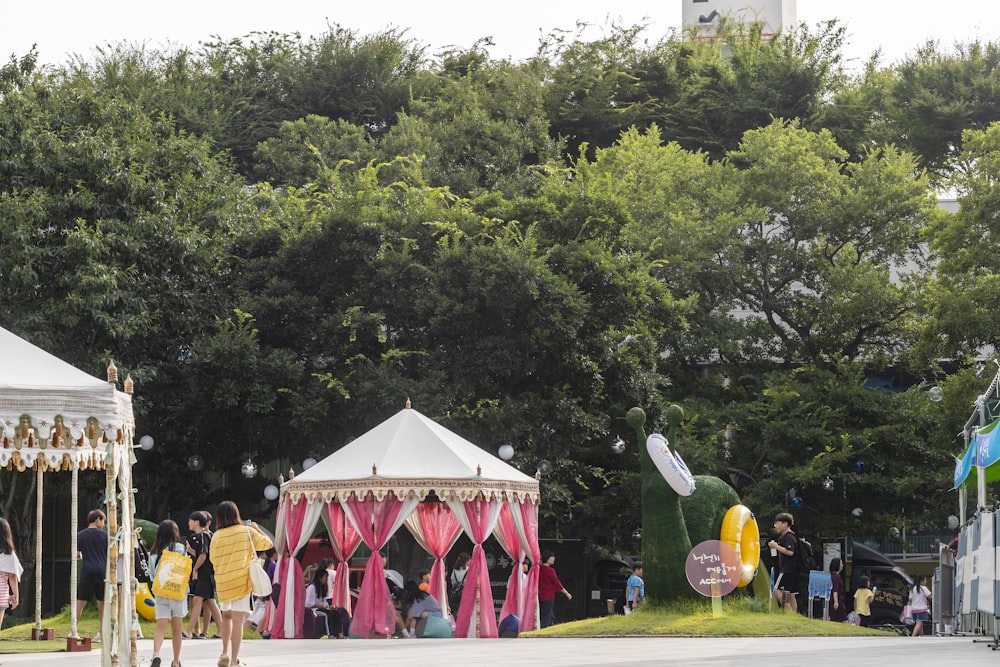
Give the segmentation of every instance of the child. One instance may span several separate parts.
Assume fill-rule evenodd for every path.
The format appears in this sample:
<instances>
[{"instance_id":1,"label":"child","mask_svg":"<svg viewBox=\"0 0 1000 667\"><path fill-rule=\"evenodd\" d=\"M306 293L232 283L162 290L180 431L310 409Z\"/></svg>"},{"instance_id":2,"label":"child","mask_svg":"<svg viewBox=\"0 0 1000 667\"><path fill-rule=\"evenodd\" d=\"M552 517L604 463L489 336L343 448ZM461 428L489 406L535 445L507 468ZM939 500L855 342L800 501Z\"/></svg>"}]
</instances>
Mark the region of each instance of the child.
<instances>
[{"instance_id":1,"label":"child","mask_svg":"<svg viewBox=\"0 0 1000 667\"><path fill-rule=\"evenodd\" d=\"M629 615L636 609L638 605L644 598L643 566L640 562L636 562L633 566L632 575L629 576L626 585L626 601L624 609L625 615Z\"/></svg>"},{"instance_id":2,"label":"child","mask_svg":"<svg viewBox=\"0 0 1000 667\"><path fill-rule=\"evenodd\" d=\"M153 657L150 667L160 667L159 652L165 637L168 621L171 626L173 655L172 667L180 667L180 654L182 639L182 624L188 610L186 597L180 600L155 595L155 606L156 626L153 643ZM154 543L150 551L150 567L155 579L162 552L173 551L179 554L185 554L185 546L181 542L178 525L170 519L160 522Z\"/></svg>"},{"instance_id":3,"label":"child","mask_svg":"<svg viewBox=\"0 0 1000 667\"><path fill-rule=\"evenodd\" d=\"M0 626L1 628L6 608L16 609L19 604L19 578L24 571L15 553L11 528L6 519L0 518Z\"/></svg>"},{"instance_id":4,"label":"child","mask_svg":"<svg viewBox=\"0 0 1000 667\"><path fill-rule=\"evenodd\" d=\"M910 605L912 616L914 620L914 626L911 637L921 636L923 633L923 623L931 621L928 609L928 602L932 596L931 592L926 586L926 576L921 574L916 577L909 595L908 605Z\"/></svg>"},{"instance_id":5,"label":"child","mask_svg":"<svg viewBox=\"0 0 1000 667\"><path fill-rule=\"evenodd\" d=\"M860 620L860 625L867 628L870 620L870 604L874 597L873 591L869 589L869 578L862 576L859 581L859 587L854 594L854 609Z\"/></svg>"}]
</instances>

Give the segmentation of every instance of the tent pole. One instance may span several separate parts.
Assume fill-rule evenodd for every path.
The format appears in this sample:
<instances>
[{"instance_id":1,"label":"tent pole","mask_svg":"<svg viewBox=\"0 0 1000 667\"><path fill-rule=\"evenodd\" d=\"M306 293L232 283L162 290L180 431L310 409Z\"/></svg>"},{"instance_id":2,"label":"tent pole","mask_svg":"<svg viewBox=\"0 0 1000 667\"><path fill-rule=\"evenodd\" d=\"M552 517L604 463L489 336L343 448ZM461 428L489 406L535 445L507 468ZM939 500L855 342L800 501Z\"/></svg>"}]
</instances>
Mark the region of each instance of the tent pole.
<instances>
[{"instance_id":1,"label":"tent pole","mask_svg":"<svg viewBox=\"0 0 1000 667\"><path fill-rule=\"evenodd\" d=\"M70 573L70 613L71 625L69 638L78 638L77 611L76 595L78 586L77 563L77 552L78 546L77 542L78 522L78 481L79 475L78 462L75 458L71 458L72 469L71 474L72 478L71 501L70 534L70 560L71 564Z\"/></svg>"},{"instance_id":2,"label":"tent pole","mask_svg":"<svg viewBox=\"0 0 1000 667\"><path fill-rule=\"evenodd\" d=\"M43 494L44 472L42 468L42 461L40 457L35 463L37 480L36 485L36 519L35 554L35 627L39 632L42 628L42 537L43 515Z\"/></svg>"}]
</instances>

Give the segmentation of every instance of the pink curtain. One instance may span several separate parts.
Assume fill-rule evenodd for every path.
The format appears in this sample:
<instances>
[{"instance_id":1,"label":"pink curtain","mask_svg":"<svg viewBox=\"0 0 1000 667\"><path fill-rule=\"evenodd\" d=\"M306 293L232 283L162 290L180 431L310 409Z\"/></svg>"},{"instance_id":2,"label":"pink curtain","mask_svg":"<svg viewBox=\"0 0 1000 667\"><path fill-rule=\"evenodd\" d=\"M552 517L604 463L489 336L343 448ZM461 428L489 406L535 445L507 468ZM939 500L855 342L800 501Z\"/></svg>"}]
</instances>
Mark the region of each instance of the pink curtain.
<instances>
[{"instance_id":1,"label":"pink curtain","mask_svg":"<svg viewBox=\"0 0 1000 667\"><path fill-rule=\"evenodd\" d=\"M300 564L294 556L294 551L300 540L309 505L308 501L303 498L297 503L292 503L286 495L279 504L278 515L285 514L285 545L274 545L279 550L280 556L276 566L274 580L280 583L282 588L279 594L276 610L272 617L268 630L272 638L302 638L302 629L305 605L305 589L300 584L303 578ZM286 632L286 614L290 603L292 607L291 619L293 631Z\"/></svg>"},{"instance_id":2,"label":"pink curtain","mask_svg":"<svg viewBox=\"0 0 1000 667\"><path fill-rule=\"evenodd\" d=\"M523 579L521 563L524 552L521 547L521 541L509 505L505 503L501 509L494 535L501 546L512 558L514 562L509 578L504 602L501 609L499 618L502 620L512 613L521 618L523 590Z\"/></svg>"},{"instance_id":3,"label":"pink curtain","mask_svg":"<svg viewBox=\"0 0 1000 667\"><path fill-rule=\"evenodd\" d=\"M418 505L416 510L406 521L407 526L420 546L435 558L431 571L430 591L444 609L448 609L448 599L446 583L446 568L444 559L456 541L461 532L461 525L445 502L423 502Z\"/></svg>"},{"instance_id":4,"label":"pink curtain","mask_svg":"<svg viewBox=\"0 0 1000 667\"><path fill-rule=\"evenodd\" d=\"M460 510L463 514L459 519L463 527L474 543L469 569L466 575L463 593L456 622L455 636L461 637L475 636L474 629L478 627L480 638L498 638L498 633L493 600L485 554L482 544L493 530L499 515L501 501L487 501L481 496L475 500L469 501L449 500L449 505L457 514ZM478 600L478 624L473 623Z\"/></svg>"},{"instance_id":5,"label":"pink curtain","mask_svg":"<svg viewBox=\"0 0 1000 667\"><path fill-rule=\"evenodd\" d=\"M538 539L538 508L531 499L524 499L520 502L512 499L508 504L511 510L511 517L521 539L521 546L523 551L528 554L532 564L527 575L524 585L523 594L520 600L520 607L521 631L535 630L538 604L537 600L540 562L540 549Z\"/></svg>"},{"instance_id":6,"label":"pink curtain","mask_svg":"<svg viewBox=\"0 0 1000 667\"><path fill-rule=\"evenodd\" d=\"M336 570L336 575L333 587L333 605L345 608L352 615L352 605L350 593L350 576L349 561L360 543L361 538L347 517L344 509L337 500L327 503L326 508L329 521L329 532L332 550L337 563Z\"/></svg>"},{"instance_id":7,"label":"pink curtain","mask_svg":"<svg viewBox=\"0 0 1000 667\"><path fill-rule=\"evenodd\" d=\"M362 501L352 494L350 499L341 501L347 515L352 521L361 538L372 553L367 563L350 631L361 636L390 635L395 629L396 612L385 580L384 565L379 551L398 527L397 521L403 509L404 502L389 492L382 501L377 501L370 491Z\"/></svg>"}]
</instances>

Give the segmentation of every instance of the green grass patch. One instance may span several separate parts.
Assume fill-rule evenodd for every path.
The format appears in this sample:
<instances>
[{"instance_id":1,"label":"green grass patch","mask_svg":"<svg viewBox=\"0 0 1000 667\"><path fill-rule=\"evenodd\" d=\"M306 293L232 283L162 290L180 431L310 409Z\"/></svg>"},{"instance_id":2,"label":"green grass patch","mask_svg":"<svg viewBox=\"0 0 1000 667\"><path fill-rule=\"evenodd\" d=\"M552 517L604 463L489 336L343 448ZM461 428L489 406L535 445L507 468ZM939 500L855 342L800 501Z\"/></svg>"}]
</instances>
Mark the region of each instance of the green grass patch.
<instances>
[{"instance_id":1,"label":"green grass patch","mask_svg":"<svg viewBox=\"0 0 1000 667\"><path fill-rule=\"evenodd\" d=\"M34 621L12 626L0 632L0 654L66 652L66 639L69 635L71 625L70 612L68 606L59 614L42 620L42 628L52 628L57 639L41 641L31 639ZM100 624L96 608L92 604L87 606L77 624L78 635L82 637L92 637L99 631ZM139 617L139 624L144 638L153 638L156 626L155 621L147 621ZM260 639L260 635L250 630L244 630L244 639ZM100 650L100 644L95 644L93 650ZM171 633L168 625L166 637L170 637Z\"/></svg>"},{"instance_id":2,"label":"green grass patch","mask_svg":"<svg viewBox=\"0 0 1000 667\"><path fill-rule=\"evenodd\" d=\"M629 616L616 615L564 623L544 629L522 634L533 637L596 637L645 636L891 636L883 630L868 629L846 624L807 618L803 615L779 611L768 611L766 607L749 599L723 600L722 613L717 617L713 614L711 600L684 600L658 606L649 605L642 607Z\"/></svg>"}]
</instances>

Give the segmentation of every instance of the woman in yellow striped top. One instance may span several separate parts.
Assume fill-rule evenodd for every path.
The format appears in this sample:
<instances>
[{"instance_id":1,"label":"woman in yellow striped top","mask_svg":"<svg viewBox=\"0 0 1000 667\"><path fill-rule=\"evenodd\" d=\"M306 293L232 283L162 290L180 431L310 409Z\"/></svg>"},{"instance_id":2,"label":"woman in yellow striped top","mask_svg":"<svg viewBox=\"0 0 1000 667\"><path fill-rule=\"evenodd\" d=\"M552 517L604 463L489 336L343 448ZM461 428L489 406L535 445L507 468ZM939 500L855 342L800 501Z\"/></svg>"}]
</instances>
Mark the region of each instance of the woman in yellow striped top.
<instances>
[{"instance_id":1,"label":"woman in yellow striped top","mask_svg":"<svg viewBox=\"0 0 1000 667\"><path fill-rule=\"evenodd\" d=\"M218 506L216 519L218 527L212 538L210 556L214 569L216 581L216 590L222 615L222 624L220 631L224 649L218 661L218 667L240 667L239 652L245 616L250 610L250 597L252 586L249 574L249 568L258 551L265 551L273 546L271 540L252 523L243 524L237 505L231 501L225 501Z\"/></svg>"}]
</instances>

